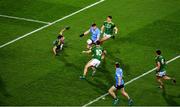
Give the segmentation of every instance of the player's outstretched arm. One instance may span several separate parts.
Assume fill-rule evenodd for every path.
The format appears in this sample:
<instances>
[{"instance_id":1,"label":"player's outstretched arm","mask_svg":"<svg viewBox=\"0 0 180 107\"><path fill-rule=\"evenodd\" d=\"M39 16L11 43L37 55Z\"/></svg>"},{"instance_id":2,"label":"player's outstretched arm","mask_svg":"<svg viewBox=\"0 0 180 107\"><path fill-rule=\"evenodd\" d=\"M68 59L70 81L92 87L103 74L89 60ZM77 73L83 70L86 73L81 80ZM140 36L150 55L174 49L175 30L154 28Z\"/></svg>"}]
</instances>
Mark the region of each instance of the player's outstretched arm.
<instances>
[{"instance_id":1,"label":"player's outstretched arm","mask_svg":"<svg viewBox=\"0 0 180 107\"><path fill-rule=\"evenodd\" d=\"M82 53L87 53L88 54L92 52L93 51L89 50L87 51L82 51Z\"/></svg>"},{"instance_id":2,"label":"player's outstretched arm","mask_svg":"<svg viewBox=\"0 0 180 107\"><path fill-rule=\"evenodd\" d=\"M101 33L105 32L104 31L104 25L102 25L101 29Z\"/></svg>"},{"instance_id":3,"label":"player's outstretched arm","mask_svg":"<svg viewBox=\"0 0 180 107\"><path fill-rule=\"evenodd\" d=\"M90 30L85 31L82 35L81 33L80 37L82 37L90 33Z\"/></svg>"},{"instance_id":4,"label":"player's outstretched arm","mask_svg":"<svg viewBox=\"0 0 180 107\"><path fill-rule=\"evenodd\" d=\"M157 71L161 70L160 69L160 62L157 62Z\"/></svg>"},{"instance_id":5,"label":"player's outstretched arm","mask_svg":"<svg viewBox=\"0 0 180 107\"><path fill-rule=\"evenodd\" d=\"M63 34L66 29L64 27L60 32L59 34L62 35L63 35Z\"/></svg>"},{"instance_id":6,"label":"player's outstretched arm","mask_svg":"<svg viewBox=\"0 0 180 107\"><path fill-rule=\"evenodd\" d=\"M61 30L59 34L62 35L63 35L63 34L65 30L69 30L70 28L71 27L67 26Z\"/></svg>"}]
</instances>

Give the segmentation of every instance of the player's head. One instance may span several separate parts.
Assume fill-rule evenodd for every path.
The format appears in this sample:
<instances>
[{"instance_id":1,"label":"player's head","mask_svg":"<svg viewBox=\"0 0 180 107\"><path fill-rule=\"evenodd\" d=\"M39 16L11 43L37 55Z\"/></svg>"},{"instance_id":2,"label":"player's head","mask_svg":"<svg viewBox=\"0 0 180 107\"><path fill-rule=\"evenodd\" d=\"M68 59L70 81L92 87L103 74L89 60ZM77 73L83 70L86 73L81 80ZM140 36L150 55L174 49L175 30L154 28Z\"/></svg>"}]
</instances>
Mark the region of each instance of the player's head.
<instances>
[{"instance_id":1,"label":"player's head","mask_svg":"<svg viewBox=\"0 0 180 107\"><path fill-rule=\"evenodd\" d=\"M158 49L157 51L156 49L156 54L159 55L161 55L161 51Z\"/></svg>"},{"instance_id":2,"label":"player's head","mask_svg":"<svg viewBox=\"0 0 180 107\"><path fill-rule=\"evenodd\" d=\"M63 35L60 35L56 38L59 40L63 38Z\"/></svg>"},{"instance_id":3,"label":"player's head","mask_svg":"<svg viewBox=\"0 0 180 107\"><path fill-rule=\"evenodd\" d=\"M107 16L107 20L109 23L112 19L112 16Z\"/></svg>"},{"instance_id":4,"label":"player's head","mask_svg":"<svg viewBox=\"0 0 180 107\"><path fill-rule=\"evenodd\" d=\"M91 25L93 29L96 29L96 24L94 23Z\"/></svg>"},{"instance_id":5,"label":"player's head","mask_svg":"<svg viewBox=\"0 0 180 107\"><path fill-rule=\"evenodd\" d=\"M98 40L97 42L96 40L96 45L100 45L101 42Z\"/></svg>"},{"instance_id":6,"label":"player's head","mask_svg":"<svg viewBox=\"0 0 180 107\"><path fill-rule=\"evenodd\" d=\"M120 66L119 62L115 62L115 67L117 68L121 67Z\"/></svg>"}]
</instances>

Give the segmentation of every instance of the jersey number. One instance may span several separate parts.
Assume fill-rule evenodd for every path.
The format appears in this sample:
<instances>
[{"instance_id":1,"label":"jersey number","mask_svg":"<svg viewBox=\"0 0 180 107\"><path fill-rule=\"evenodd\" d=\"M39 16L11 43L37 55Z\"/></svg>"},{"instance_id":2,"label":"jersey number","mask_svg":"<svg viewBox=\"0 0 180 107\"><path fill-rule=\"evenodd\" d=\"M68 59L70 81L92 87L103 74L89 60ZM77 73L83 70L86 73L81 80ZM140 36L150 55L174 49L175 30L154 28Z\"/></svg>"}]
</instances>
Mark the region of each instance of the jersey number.
<instances>
[{"instance_id":1,"label":"jersey number","mask_svg":"<svg viewBox=\"0 0 180 107\"><path fill-rule=\"evenodd\" d=\"M102 51L100 50L96 50L96 54L97 56L101 56L102 55Z\"/></svg>"}]
</instances>

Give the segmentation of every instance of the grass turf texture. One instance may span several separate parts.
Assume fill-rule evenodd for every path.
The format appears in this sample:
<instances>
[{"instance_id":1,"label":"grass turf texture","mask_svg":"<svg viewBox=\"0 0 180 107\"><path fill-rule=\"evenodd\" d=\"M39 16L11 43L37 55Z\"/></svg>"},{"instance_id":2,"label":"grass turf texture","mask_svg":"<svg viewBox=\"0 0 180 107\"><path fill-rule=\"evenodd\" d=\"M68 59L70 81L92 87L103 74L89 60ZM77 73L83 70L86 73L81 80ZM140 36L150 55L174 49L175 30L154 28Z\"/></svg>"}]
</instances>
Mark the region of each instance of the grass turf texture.
<instances>
[{"instance_id":1,"label":"grass turf texture","mask_svg":"<svg viewBox=\"0 0 180 107\"><path fill-rule=\"evenodd\" d=\"M154 52L157 48L161 49L167 60L179 55L180 50L179 49L180 45L178 43L180 40L180 13L179 0L124 0L106 0L105 2L56 24L14 43L6 47L0 49L0 104L3 105L82 105L107 92L109 87L114 84L114 68L113 64L115 60L119 60L124 70L125 82L145 72L154 67ZM106 61L102 63L96 74L96 78L92 81L89 74L88 81L83 81L79 80L79 76L82 74L83 68L87 61L90 60L90 55L79 54L84 48L85 50L87 37L81 39L77 36L88 28L92 22L96 22L100 26L107 15L113 15L113 20L120 30L118 35L115 40L110 40L102 45L108 51ZM12 0L1 0L0 3L1 13L11 15L36 19L46 21L53 21L90 4L97 1L85 0L77 0L80 2L74 2L74 0L61 1L55 0L51 1L45 0L40 0L24 2L24 0L21 0L17 3L12 3ZM164 94L156 87L157 85L154 79L154 72L126 86L126 89L134 100L136 105L180 105L179 91L180 87L179 83L175 86L171 85L170 82L167 82L167 88ZM1 29L5 29L1 35L0 43L2 44L16 37L43 25L21 21L16 21L8 22L11 20L7 19L1 18ZM52 45L52 41L55 39L59 29L66 25L71 26L71 30L65 33L66 39L66 43L63 51L58 57L54 57L51 51ZM168 74L176 77L177 81L179 81L179 67L180 61L178 59L168 65ZM112 99L108 96L105 100L101 100L92 105L112 105ZM121 97L120 102L121 105L127 105L125 99ZM3 37L5 33L7 37Z\"/></svg>"}]
</instances>

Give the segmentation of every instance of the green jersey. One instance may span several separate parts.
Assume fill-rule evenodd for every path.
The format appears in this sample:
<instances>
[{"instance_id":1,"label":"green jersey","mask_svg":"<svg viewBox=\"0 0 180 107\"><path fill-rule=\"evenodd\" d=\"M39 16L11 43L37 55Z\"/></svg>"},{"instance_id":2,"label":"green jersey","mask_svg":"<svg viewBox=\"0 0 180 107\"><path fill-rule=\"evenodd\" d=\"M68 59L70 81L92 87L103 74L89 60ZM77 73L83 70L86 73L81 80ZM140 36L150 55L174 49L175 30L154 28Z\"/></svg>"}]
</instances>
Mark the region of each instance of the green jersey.
<instances>
[{"instance_id":1,"label":"green jersey","mask_svg":"<svg viewBox=\"0 0 180 107\"><path fill-rule=\"evenodd\" d=\"M91 49L91 50L93 54L92 57L95 59L99 59L97 60L101 61L101 59L103 52L103 48L101 46L97 47L96 46Z\"/></svg>"},{"instance_id":2,"label":"green jersey","mask_svg":"<svg viewBox=\"0 0 180 107\"><path fill-rule=\"evenodd\" d=\"M161 72L165 71L166 65L165 58L164 60L163 56L159 56L161 55L157 56L155 60L157 65L158 61L160 63L160 67L159 71L156 72Z\"/></svg>"},{"instance_id":3,"label":"green jersey","mask_svg":"<svg viewBox=\"0 0 180 107\"><path fill-rule=\"evenodd\" d=\"M109 35L113 35L113 31L114 31L115 24L112 22L108 23L110 22L105 21L103 25L104 25L104 33Z\"/></svg>"},{"instance_id":4,"label":"green jersey","mask_svg":"<svg viewBox=\"0 0 180 107\"><path fill-rule=\"evenodd\" d=\"M61 43L57 38L54 42L53 40L53 45L55 46L59 46Z\"/></svg>"}]
</instances>

